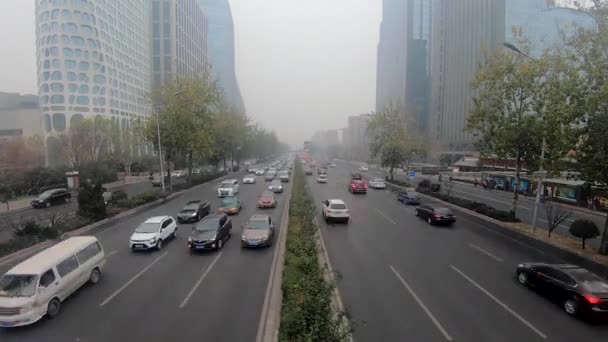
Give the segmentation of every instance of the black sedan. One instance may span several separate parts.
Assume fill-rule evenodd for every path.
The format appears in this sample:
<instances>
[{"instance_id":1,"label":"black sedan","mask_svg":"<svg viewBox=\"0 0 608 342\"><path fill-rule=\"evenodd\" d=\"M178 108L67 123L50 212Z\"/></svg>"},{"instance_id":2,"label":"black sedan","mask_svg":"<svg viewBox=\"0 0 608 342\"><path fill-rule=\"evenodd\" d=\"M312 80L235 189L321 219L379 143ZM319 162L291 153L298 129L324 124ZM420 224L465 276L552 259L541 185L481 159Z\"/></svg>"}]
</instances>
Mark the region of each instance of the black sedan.
<instances>
[{"instance_id":1,"label":"black sedan","mask_svg":"<svg viewBox=\"0 0 608 342\"><path fill-rule=\"evenodd\" d=\"M437 206L430 204L425 204L417 207L415 211L415 215L424 219L430 224L446 224L451 225L457 220L453 213L449 208Z\"/></svg>"},{"instance_id":2,"label":"black sedan","mask_svg":"<svg viewBox=\"0 0 608 342\"><path fill-rule=\"evenodd\" d=\"M579 266L564 264L523 263L518 265L516 272L518 281L522 284L537 289L539 293L546 296L560 304L569 315L574 315L594 313L608 313L608 282L604 279Z\"/></svg>"},{"instance_id":3,"label":"black sedan","mask_svg":"<svg viewBox=\"0 0 608 342\"><path fill-rule=\"evenodd\" d=\"M405 204L419 205L420 203L420 199L418 193L410 191L406 191L408 192L400 192L398 195L398 201L399 201Z\"/></svg>"},{"instance_id":4,"label":"black sedan","mask_svg":"<svg viewBox=\"0 0 608 342\"><path fill-rule=\"evenodd\" d=\"M71 194L69 190L62 188L57 189L51 189L44 192L31 202L31 206L34 208L42 208L49 207L52 205L64 203L68 203L71 198Z\"/></svg>"},{"instance_id":5,"label":"black sedan","mask_svg":"<svg viewBox=\"0 0 608 342\"><path fill-rule=\"evenodd\" d=\"M232 231L232 222L226 214L215 214L206 217L194 226L188 240L188 247L192 250L199 250L222 249L226 241L231 237Z\"/></svg>"},{"instance_id":6,"label":"black sedan","mask_svg":"<svg viewBox=\"0 0 608 342\"><path fill-rule=\"evenodd\" d=\"M209 202L198 200L188 201L184 208L177 213L177 219L179 223L198 222L203 217L210 213L210 206Z\"/></svg>"}]
</instances>

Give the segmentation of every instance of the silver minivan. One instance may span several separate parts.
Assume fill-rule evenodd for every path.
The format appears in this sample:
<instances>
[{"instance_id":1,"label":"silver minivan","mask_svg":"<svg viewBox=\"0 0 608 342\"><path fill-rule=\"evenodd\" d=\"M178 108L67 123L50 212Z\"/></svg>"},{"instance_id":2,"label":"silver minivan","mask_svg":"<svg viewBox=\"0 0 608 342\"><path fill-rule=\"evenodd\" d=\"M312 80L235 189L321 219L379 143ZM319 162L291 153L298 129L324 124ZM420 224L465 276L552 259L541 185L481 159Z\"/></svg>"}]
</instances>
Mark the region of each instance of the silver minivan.
<instances>
[{"instance_id":1,"label":"silver minivan","mask_svg":"<svg viewBox=\"0 0 608 342\"><path fill-rule=\"evenodd\" d=\"M37 321L46 315L52 318L59 314L62 302L74 292L88 282L95 284L99 282L102 268L105 263L105 256L104 251L97 238L90 236L82 236L67 239L25 260L8 271L0 280L0 327L11 327L27 325Z\"/></svg>"}]
</instances>

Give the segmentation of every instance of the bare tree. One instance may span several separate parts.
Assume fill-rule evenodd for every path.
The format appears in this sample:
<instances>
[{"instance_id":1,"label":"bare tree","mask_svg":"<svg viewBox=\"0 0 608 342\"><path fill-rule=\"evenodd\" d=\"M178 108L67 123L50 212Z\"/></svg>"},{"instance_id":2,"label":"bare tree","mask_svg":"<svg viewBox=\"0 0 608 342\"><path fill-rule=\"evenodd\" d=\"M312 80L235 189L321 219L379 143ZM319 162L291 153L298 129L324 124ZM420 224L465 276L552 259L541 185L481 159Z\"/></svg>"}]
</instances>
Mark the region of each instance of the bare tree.
<instances>
[{"instance_id":1,"label":"bare tree","mask_svg":"<svg viewBox=\"0 0 608 342\"><path fill-rule=\"evenodd\" d=\"M544 204L545 207L548 225L548 236L550 237L552 232L560 225L569 218L573 215L571 210L563 210L563 207L550 201L549 201Z\"/></svg>"}]
</instances>

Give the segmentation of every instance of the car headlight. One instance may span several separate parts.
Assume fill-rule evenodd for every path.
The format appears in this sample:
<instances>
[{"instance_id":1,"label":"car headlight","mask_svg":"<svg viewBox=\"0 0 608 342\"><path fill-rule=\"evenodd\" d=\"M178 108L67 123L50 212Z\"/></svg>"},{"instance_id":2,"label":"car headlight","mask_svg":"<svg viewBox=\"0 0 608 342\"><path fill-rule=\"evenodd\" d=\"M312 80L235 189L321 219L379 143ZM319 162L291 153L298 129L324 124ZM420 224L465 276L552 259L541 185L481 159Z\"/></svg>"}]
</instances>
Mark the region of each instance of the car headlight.
<instances>
[{"instance_id":1,"label":"car headlight","mask_svg":"<svg viewBox=\"0 0 608 342\"><path fill-rule=\"evenodd\" d=\"M156 238L151 238L153 239L149 239L148 242L151 243L155 243L156 242Z\"/></svg>"},{"instance_id":2,"label":"car headlight","mask_svg":"<svg viewBox=\"0 0 608 342\"><path fill-rule=\"evenodd\" d=\"M247 240L246 236L242 235L244 236L241 236L241 240L243 241L247 241Z\"/></svg>"},{"instance_id":3,"label":"car headlight","mask_svg":"<svg viewBox=\"0 0 608 342\"><path fill-rule=\"evenodd\" d=\"M210 241L215 241L217 237L217 235L214 235L213 237L208 240Z\"/></svg>"},{"instance_id":4,"label":"car headlight","mask_svg":"<svg viewBox=\"0 0 608 342\"><path fill-rule=\"evenodd\" d=\"M192 242L192 237L188 237L188 242Z\"/></svg>"}]
</instances>

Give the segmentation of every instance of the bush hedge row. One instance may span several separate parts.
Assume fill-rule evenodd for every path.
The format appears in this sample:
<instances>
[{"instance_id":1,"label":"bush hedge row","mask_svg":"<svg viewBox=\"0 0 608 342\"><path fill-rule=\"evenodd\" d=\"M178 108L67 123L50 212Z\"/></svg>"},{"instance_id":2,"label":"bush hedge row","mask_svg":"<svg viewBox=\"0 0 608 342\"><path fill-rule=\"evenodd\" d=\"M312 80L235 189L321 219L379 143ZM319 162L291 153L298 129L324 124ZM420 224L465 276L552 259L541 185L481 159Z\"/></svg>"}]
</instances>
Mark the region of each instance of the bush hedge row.
<instances>
[{"instance_id":1,"label":"bush hedge row","mask_svg":"<svg viewBox=\"0 0 608 342\"><path fill-rule=\"evenodd\" d=\"M301 165L297 162L295 170L290 206L286 252L282 283L283 298L279 336L280 341L296 342L301 341L326 341L335 342L347 340L348 334L342 327L341 322L343 315L334 313L332 306L332 295L335 285L324 278L324 268L319 264L317 241L317 228L313 220L316 212L311 196L305 186L305 179Z\"/></svg>"},{"instance_id":2,"label":"bush hedge row","mask_svg":"<svg viewBox=\"0 0 608 342\"><path fill-rule=\"evenodd\" d=\"M451 203L457 206L471 210L483 215L490 217L503 222L520 222L520 220L511 212L504 211L495 209L495 208L487 204L461 198L449 196L445 194L428 192L427 195L431 196L446 202Z\"/></svg>"}]
</instances>

